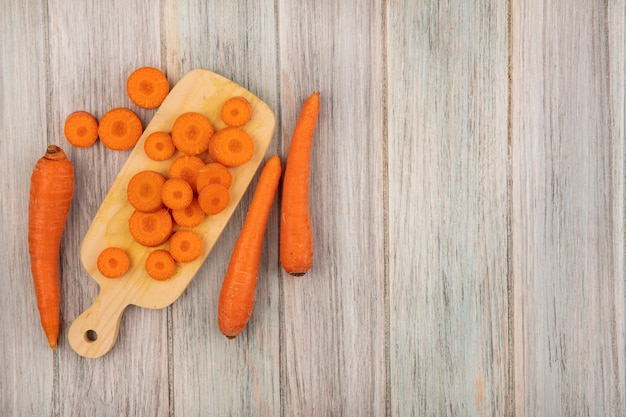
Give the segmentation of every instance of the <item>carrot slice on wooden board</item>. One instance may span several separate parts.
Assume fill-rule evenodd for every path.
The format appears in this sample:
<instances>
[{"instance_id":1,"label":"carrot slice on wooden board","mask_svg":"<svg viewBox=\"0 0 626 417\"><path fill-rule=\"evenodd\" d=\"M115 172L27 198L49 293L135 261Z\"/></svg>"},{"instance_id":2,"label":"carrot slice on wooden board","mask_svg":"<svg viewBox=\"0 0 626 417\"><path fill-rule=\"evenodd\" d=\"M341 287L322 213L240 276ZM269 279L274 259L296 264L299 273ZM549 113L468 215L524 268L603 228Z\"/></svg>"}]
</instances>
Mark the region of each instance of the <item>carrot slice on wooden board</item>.
<instances>
[{"instance_id":1,"label":"carrot slice on wooden board","mask_svg":"<svg viewBox=\"0 0 626 417\"><path fill-rule=\"evenodd\" d=\"M227 100L223 105L220 112L221 119L227 126L240 127L246 124L251 118L252 110L250 102L243 97L233 97Z\"/></svg>"},{"instance_id":2,"label":"carrot slice on wooden board","mask_svg":"<svg viewBox=\"0 0 626 417\"><path fill-rule=\"evenodd\" d=\"M172 139L176 148L187 155L197 155L207 150L209 145L209 142L214 133L214 129L211 123L207 117L200 113L194 112L189 112L179 115L175 121L171 131Z\"/></svg>"},{"instance_id":3,"label":"carrot slice on wooden board","mask_svg":"<svg viewBox=\"0 0 626 417\"><path fill-rule=\"evenodd\" d=\"M97 268L102 275L108 278L118 278L124 275L128 270L130 266L130 260L127 252L120 248L116 247L106 247L99 255L97 259Z\"/></svg>"},{"instance_id":4,"label":"carrot slice on wooden board","mask_svg":"<svg viewBox=\"0 0 626 417\"><path fill-rule=\"evenodd\" d=\"M141 136L143 128L141 121L137 115L131 110L124 108L114 108L105 113L100 120L98 132L101 142L108 148L114 150L127 150L133 148Z\"/></svg>"},{"instance_id":5,"label":"carrot slice on wooden board","mask_svg":"<svg viewBox=\"0 0 626 417\"><path fill-rule=\"evenodd\" d=\"M162 196L162 190L165 183L166 179L163 175L155 171L147 170L136 173L130 180L127 187L127 197L129 202L135 209L146 212L150 212L158 210L163 207Z\"/></svg>"},{"instance_id":6,"label":"carrot slice on wooden board","mask_svg":"<svg viewBox=\"0 0 626 417\"><path fill-rule=\"evenodd\" d=\"M28 214L28 241L32 275L41 323L51 348L56 348L60 325L60 302L59 273L58 269L60 246L73 195L75 178L73 165L67 158L63 150L57 146L53 145L47 147L45 155L37 161L31 176L30 195Z\"/></svg>"},{"instance_id":7,"label":"carrot slice on wooden board","mask_svg":"<svg viewBox=\"0 0 626 417\"><path fill-rule=\"evenodd\" d=\"M167 132L154 132L147 136L144 142L144 151L149 158L155 161L163 161L167 160L173 156L176 150L172 140L171 135Z\"/></svg>"},{"instance_id":8,"label":"carrot slice on wooden board","mask_svg":"<svg viewBox=\"0 0 626 417\"><path fill-rule=\"evenodd\" d=\"M203 248L202 238L194 231L187 229L181 229L174 233L169 240L169 251L171 255L177 262L186 263L191 262L196 259L201 255Z\"/></svg>"},{"instance_id":9,"label":"carrot slice on wooden board","mask_svg":"<svg viewBox=\"0 0 626 417\"><path fill-rule=\"evenodd\" d=\"M313 238L309 204L310 154L311 156L312 141L320 108L319 92L314 92L304 103L294 130L288 154L282 188L282 200L280 236L280 260L284 270L288 273L295 276L302 276L311 268L313 260Z\"/></svg>"},{"instance_id":10,"label":"carrot slice on wooden board","mask_svg":"<svg viewBox=\"0 0 626 417\"><path fill-rule=\"evenodd\" d=\"M171 214L164 208L153 212L148 213L136 210L132 213L129 219L129 230L134 239L140 244L147 247L153 247L158 246L164 243L170 238L173 228L173 224Z\"/></svg>"},{"instance_id":11,"label":"carrot slice on wooden board","mask_svg":"<svg viewBox=\"0 0 626 417\"><path fill-rule=\"evenodd\" d=\"M218 303L218 325L222 333L229 338L237 336L245 327L252 313L254 303L258 272L263 240L269 215L281 175L281 164L278 156L273 156L267 162L262 171L242 228L233 250L228 268L222 285Z\"/></svg>"},{"instance_id":12,"label":"carrot slice on wooden board","mask_svg":"<svg viewBox=\"0 0 626 417\"><path fill-rule=\"evenodd\" d=\"M94 144L98 138L98 121L93 115L85 111L77 111L72 113L66 118L64 126L64 134L69 143L80 148L85 148Z\"/></svg>"},{"instance_id":13,"label":"carrot slice on wooden board","mask_svg":"<svg viewBox=\"0 0 626 417\"><path fill-rule=\"evenodd\" d=\"M255 149L254 142L250 135L242 129L237 127L227 127L217 131L213 136L209 144L209 154L213 161L219 162L226 166L231 167L242 165L247 162L252 158Z\"/></svg>"},{"instance_id":14,"label":"carrot slice on wooden board","mask_svg":"<svg viewBox=\"0 0 626 417\"><path fill-rule=\"evenodd\" d=\"M127 93L132 102L138 106L144 108L154 108L159 106L165 99L169 92L169 84L164 73L156 68L147 66L139 68L130 74L126 84Z\"/></svg>"},{"instance_id":15,"label":"carrot slice on wooden board","mask_svg":"<svg viewBox=\"0 0 626 417\"><path fill-rule=\"evenodd\" d=\"M225 209L230 202L230 197L229 190L221 184L209 184L202 189L198 196L198 202L203 211L208 215L214 215L219 213Z\"/></svg>"},{"instance_id":16,"label":"carrot slice on wooden board","mask_svg":"<svg viewBox=\"0 0 626 417\"><path fill-rule=\"evenodd\" d=\"M163 281L171 278L175 271L176 267L175 261L169 252L165 250L159 249L150 253L146 259L145 266L146 271L151 278L159 281Z\"/></svg>"},{"instance_id":17,"label":"carrot slice on wooden board","mask_svg":"<svg viewBox=\"0 0 626 417\"><path fill-rule=\"evenodd\" d=\"M194 193L197 189L197 178L200 170L204 167L205 163L202 159L197 156L193 156L181 155L173 160L169 167L168 174L169 178L178 178L187 181L191 186Z\"/></svg>"},{"instance_id":18,"label":"carrot slice on wooden board","mask_svg":"<svg viewBox=\"0 0 626 417\"><path fill-rule=\"evenodd\" d=\"M232 183L232 175L228 168L222 164L217 162L207 163L203 168L200 169L197 178L197 191L199 192L207 185L215 183L220 184L229 189Z\"/></svg>"},{"instance_id":19,"label":"carrot slice on wooden board","mask_svg":"<svg viewBox=\"0 0 626 417\"><path fill-rule=\"evenodd\" d=\"M182 179L175 178L171 178L166 180L163 186L161 194L163 203L165 206L171 209L183 209L190 205L193 198L193 191L189 183Z\"/></svg>"},{"instance_id":20,"label":"carrot slice on wooden board","mask_svg":"<svg viewBox=\"0 0 626 417\"><path fill-rule=\"evenodd\" d=\"M197 226L206 218L206 213L203 211L198 202L197 197L194 197L191 202L188 206L182 209L175 209L171 210L171 214L174 221L177 225L188 228L192 228Z\"/></svg>"}]
</instances>

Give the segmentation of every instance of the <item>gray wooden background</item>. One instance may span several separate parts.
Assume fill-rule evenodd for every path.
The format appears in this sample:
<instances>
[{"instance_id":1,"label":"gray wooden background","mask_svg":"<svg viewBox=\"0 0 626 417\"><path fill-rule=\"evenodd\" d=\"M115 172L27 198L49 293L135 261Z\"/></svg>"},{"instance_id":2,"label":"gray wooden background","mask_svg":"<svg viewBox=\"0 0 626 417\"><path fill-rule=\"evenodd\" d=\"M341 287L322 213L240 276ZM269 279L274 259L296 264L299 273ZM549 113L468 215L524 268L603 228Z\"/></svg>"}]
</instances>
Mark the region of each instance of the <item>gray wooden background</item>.
<instances>
[{"instance_id":1,"label":"gray wooden background","mask_svg":"<svg viewBox=\"0 0 626 417\"><path fill-rule=\"evenodd\" d=\"M626 416L624 189L626 3L622 0L374 0L143 1L0 0L0 178L2 219L0 277L0 415L13 416ZM70 148L61 133L65 116L82 108L100 116L111 107L128 106L147 124L155 112L134 108L124 92L125 79L132 70L145 64L162 68L173 85L191 68L209 68L243 85L269 104L279 121L269 152L285 156L300 105L313 90L321 91L322 105L312 158L312 211L315 234L315 267L299 280L283 274L278 263L278 204L274 207L267 230L254 315L242 336L227 341L216 327L216 306L221 280L252 194L248 193L188 290L171 306L157 311L131 307L124 313L117 345L101 359L84 359L73 352L65 335L70 324L95 298L99 288L85 273L78 256L82 237L129 152L113 152L98 144L88 149ZM64 146L77 171L76 192L62 247L62 334L56 351L49 350L39 324L27 255L27 214L30 171L48 143Z\"/></svg>"}]
</instances>

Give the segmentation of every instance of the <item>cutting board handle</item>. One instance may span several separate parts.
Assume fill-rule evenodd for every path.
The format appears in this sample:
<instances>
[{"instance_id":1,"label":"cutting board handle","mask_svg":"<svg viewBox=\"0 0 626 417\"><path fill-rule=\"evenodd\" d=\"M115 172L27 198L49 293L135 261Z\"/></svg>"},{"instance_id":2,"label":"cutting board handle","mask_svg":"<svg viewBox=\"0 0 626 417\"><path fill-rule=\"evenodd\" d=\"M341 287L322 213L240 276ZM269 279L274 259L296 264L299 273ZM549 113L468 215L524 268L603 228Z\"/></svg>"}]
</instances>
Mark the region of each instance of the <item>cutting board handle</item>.
<instances>
[{"instance_id":1,"label":"cutting board handle","mask_svg":"<svg viewBox=\"0 0 626 417\"><path fill-rule=\"evenodd\" d=\"M102 356L111 350L117 339L121 318L124 311L128 304L120 300L115 300L101 291L94 303L75 319L68 332L68 340L73 349L80 355L89 358L96 358Z\"/></svg>"}]
</instances>

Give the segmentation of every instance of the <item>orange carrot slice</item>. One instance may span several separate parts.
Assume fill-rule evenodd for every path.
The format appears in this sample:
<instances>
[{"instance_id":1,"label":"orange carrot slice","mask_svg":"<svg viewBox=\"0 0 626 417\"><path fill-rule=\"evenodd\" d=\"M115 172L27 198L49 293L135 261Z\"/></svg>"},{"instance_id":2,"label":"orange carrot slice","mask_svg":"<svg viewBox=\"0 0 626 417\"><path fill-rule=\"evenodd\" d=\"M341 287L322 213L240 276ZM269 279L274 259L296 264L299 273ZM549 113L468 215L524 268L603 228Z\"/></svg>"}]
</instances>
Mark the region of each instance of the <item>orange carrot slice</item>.
<instances>
[{"instance_id":1,"label":"orange carrot slice","mask_svg":"<svg viewBox=\"0 0 626 417\"><path fill-rule=\"evenodd\" d=\"M131 179L127 187L127 197L129 202L135 209L146 212L150 212L155 211L163 207L161 195L163 186L166 180L164 176L155 171L146 170L136 173Z\"/></svg>"},{"instance_id":2,"label":"orange carrot slice","mask_svg":"<svg viewBox=\"0 0 626 417\"><path fill-rule=\"evenodd\" d=\"M175 261L169 252L165 250L159 249L151 252L146 259L145 266L146 271L151 278L159 281L163 281L171 278L175 271L176 267Z\"/></svg>"},{"instance_id":3,"label":"orange carrot slice","mask_svg":"<svg viewBox=\"0 0 626 417\"><path fill-rule=\"evenodd\" d=\"M85 111L77 111L70 114L66 119L64 126L64 133L69 143L76 147L83 148L89 147L95 143L98 137L98 122L93 115Z\"/></svg>"},{"instance_id":4,"label":"orange carrot slice","mask_svg":"<svg viewBox=\"0 0 626 417\"><path fill-rule=\"evenodd\" d=\"M149 158L155 161L164 161L172 157L176 150L172 140L171 136L168 132L156 131L147 136L144 142L144 151Z\"/></svg>"},{"instance_id":5,"label":"orange carrot slice","mask_svg":"<svg viewBox=\"0 0 626 417\"><path fill-rule=\"evenodd\" d=\"M175 121L171 133L173 142L176 148L188 155L197 155L207 150L211 138L214 132L214 128L208 118L201 113L193 112L187 112L179 116Z\"/></svg>"},{"instance_id":6,"label":"orange carrot slice","mask_svg":"<svg viewBox=\"0 0 626 417\"><path fill-rule=\"evenodd\" d=\"M177 262L186 263L191 262L196 259L201 255L203 248L203 243L201 237L194 231L187 229L181 229L172 235L169 241L169 250L171 255Z\"/></svg>"},{"instance_id":7,"label":"orange carrot slice","mask_svg":"<svg viewBox=\"0 0 626 417\"><path fill-rule=\"evenodd\" d=\"M171 214L164 208L157 211L148 213L135 210L131 215L129 221L129 229L131 234L136 241L143 246L152 247L158 246L166 242L170 236L172 231L173 226Z\"/></svg>"},{"instance_id":8,"label":"orange carrot slice","mask_svg":"<svg viewBox=\"0 0 626 417\"><path fill-rule=\"evenodd\" d=\"M228 168L222 164L217 162L213 162L206 165L202 168L200 170L197 177L197 191L199 192L207 185L215 183L223 185L228 189L232 183L232 175Z\"/></svg>"},{"instance_id":9,"label":"orange carrot slice","mask_svg":"<svg viewBox=\"0 0 626 417\"><path fill-rule=\"evenodd\" d=\"M102 275L108 278L118 278L124 275L128 270L130 266L130 260L126 251L117 247L108 247L99 254L97 261L97 269Z\"/></svg>"},{"instance_id":10,"label":"orange carrot slice","mask_svg":"<svg viewBox=\"0 0 626 417\"><path fill-rule=\"evenodd\" d=\"M231 167L242 165L250 160L254 153L255 147L254 142L250 135L242 129L237 127L227 127L217 131L211 139L209 146L209 154L213 161L219 162L226 166Z\"/></svg>"},{"instance_id":11,"label":"orange carrot slice","mask_svg":"<svg viewBox=\"0 0 626 417\"><path fill-rule=\"evenodd\" d=\"M159 106L165 99L169 92L169 84L164 73L156 68L147 66L139 68L129 75L126 85L127 93L132 102L138 106L144 108L154 108Z\"/></svg>"},{"instance_id":12,"label":"orange carrot slice","mask_svg":"<svg viewBox=\"0 0 626 417\"><path fill-rule=\"evenodd\" d=\"M230 197L229 190L221 184L209 184L202 189L198 196L198 203L204 212L209 215L214 215L219 213L227 207L230 201Z\"/></svg>"},{"instance_id":13,"label":"orange carrot slice","mask_svg":"<svg viewBox=\"0 0 626 417\"><path fill-rule=\"evenodd\" d=\"M227 126L239 127L244 125L251 119L252 109L248 100L243 97L232 97L225 102L222 107L220 113L221 118Z\"/></svg>"},{"instance_id":14,"label":"orange carrot slice","mask_svg":"<svg viewBox=\"0 0 626 417\"><path fill-rule=\"evenodd\" d=\"M104 114L100 120L98 132L101 142L108 148L114 150L127 150L133 148L141 136L143 128L141 121L137 115L131 110L124 108L115 108Z\"/></svg>"}]
</instances>

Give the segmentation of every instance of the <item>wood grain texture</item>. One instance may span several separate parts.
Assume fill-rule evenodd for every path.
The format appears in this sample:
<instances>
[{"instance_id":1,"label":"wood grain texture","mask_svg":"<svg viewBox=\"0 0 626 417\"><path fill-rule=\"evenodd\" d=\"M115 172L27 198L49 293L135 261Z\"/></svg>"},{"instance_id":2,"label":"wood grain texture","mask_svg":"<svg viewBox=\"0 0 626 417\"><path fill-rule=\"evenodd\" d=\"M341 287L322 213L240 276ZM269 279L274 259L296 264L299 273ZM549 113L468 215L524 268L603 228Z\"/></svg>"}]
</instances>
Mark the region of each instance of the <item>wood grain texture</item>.
<instances>
[{"instance_id":1,"label":"wood grain texture","mask_svg":"<svg viewBox=\"0 0 626 417\"><path fill-rule=\"evenodd\" d=\"M512 16L512 232L514 300L515 415L625 416L624 273L624 29L625 3L618 1L557 1L522 0L513 3Z\"/></svg>"},{"instance_id":2,"label":"wood grain texture","mask_svg":"<svg viewBox=\"0 0 626 417\"><path fill-rule=\"evenodd\" d=\"M217 309L219 293L235 241L239 233L258 178L258 172L217 243L185 293L171 308L172 335L173 411L175 415L258 416L280 416L279 329L278 214L274 208L269 218L260 265L254 312L244 331L236 339L228 340L221 334L217 325ZM213 0L200 3L193 1L166 1L164 8L168 71L169 76L178 78L194 68L205 68L218 73L245 87L269 105L278 118L279 105L277 81L277 58L274 1L259 1L226 2ZM265 159L278 151L278 125Z\"/></svg>"},{"instance_id":3,"label":"wood grain texture","mask_svg":"<svg viewBox=\"0 0 626 417\"><path fill-rule=\"evenodd\" d=\"M8 415L13 409L21 415L51 415L55 404L53 386L50 382L55 378L54 364L58 361L58 350L53 352L47 345L45 335L40 323L28 254L27 233L28 223L28 201L31 174L37 160L42 157L48 144L46 119L47 103L46 66L46 41L45 9L43 2L31 2L25 5L22 1L4 1L0 18L0 115L0 162L3 168L1 183L6 193L0 200L0 215L3 232L0 236L0 243L3 250L0 265L0 304L3 310L0 322L0 354L3 358L0 374L0 413ZM65 235L62 245L66 244L69 238Z\"/></svg>"},{"instance_id":4,"label":"wood grain texture","mask_svg":"<svg viewBox=\"0 0 626 417\"><path fill-rule=\"evenodd\" d=\"M282 357L283 411L285 416L380 416L386 414L385 337L385 313L383 157L384 138L383 121L383 99L384 71L382 3L366 1L344 2L308 0L302 2L278 1L278 14L280 39L282 154L287 154L293 130L304 99L316 90L320 92L321 108L311 158L310 204L314 234L314 258L312 268L304 277L296 278L282 273L284 306L282 320L283 338Z\"/></svg>"},{"instance_id":5,"label":"wood grain texture","mask_svg":"<svg viewBox=\"0 0 626 417\"><path fill-rule=\"evenodd\" d=\"M390 353L391 415L458 416L508 415L509 358L508 333L507 262L507 11L505 2L460 0L445 2L390 1L388 7L388 126L389 240Z\"/></svg>"},{"instance_id":6,"label":"wood grain texture","mask_svg":"<svg viewBox=\"0 0 626 417\"><path fill-rule=\"evenodd\" d=\"M224 416L626 416L626 322L624 273L624 186L626 3L620 0L496 0L278 1L163 0L157 4L135 0L96 2L0 0L0 156L1 174L0 298L4 316L0 324L0 416ZM283 273L279 264L279 195L270 217L265 238L254 313L243 334L231 341L221 336L217 324L217 303L221 282L250 201L256 177L196 277L175 303L159 311L131 306L125 311L115 349L99 359L80 358L67 343L68 325L97 298L98 288L80 262L80 246L92 219L130 152L112 152L99 144L87 149L72 148L62 136L63 121L73 110L84 109L100 117L112 107L125 106L137 111L145 127L157 110L138 110L125 95L125 77L141 64L164 68L172 85L193 68L211 69L248 89L271 107L278 121L268 153L285 156L302 101L315 90L321 91L322 107L313 147L311 191L316 258L311 272L299 279ZM27 192L31 170L47 144L62 144L77 171L76 193L62 247L62 332L57 349L51 354L39 323L27 252Z\"/></svg>"},{"instance_id":7,"label":"wood grain texture","mask_svg":"<svg viewBox=\"0 0 626 417\"><path fill-rule=\"evenodd\" d=\"M65 247L62 314L63 334L60 341L58 378L54 382L59 401L59 415L75 416L144 415L161 416L169 414L167 330L166 310L127 309L121 323L120 337L114 349L104 358L89 360L76 355L67 342L67 329L79 314L92 304L98 293L98 286L88 275L80 261L80 248L84 236L107 192L130 152L111 151L99 143L89 148L79 149L66 145L69 157L75 165L76 179L75 197L66 233L71 237ZM73 110L87 110L99 118L112 107L125 107L137 111L145 127L155 112L142 110L130 103L125 90L126 77L136 68L145 65L161 67L159 11L143 1L122 1L77 3L72 1L51 1L48 9L50 61L48 70L50 110L50 140L65 142L62 123Z\"/></svg>"}]
</instances>

